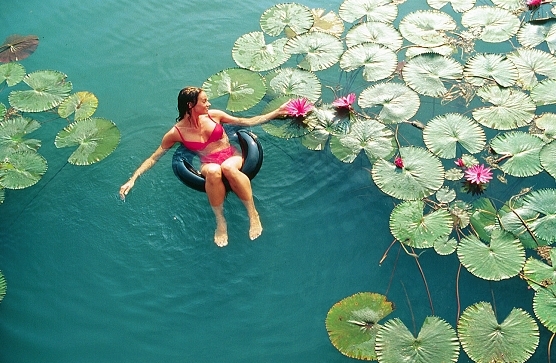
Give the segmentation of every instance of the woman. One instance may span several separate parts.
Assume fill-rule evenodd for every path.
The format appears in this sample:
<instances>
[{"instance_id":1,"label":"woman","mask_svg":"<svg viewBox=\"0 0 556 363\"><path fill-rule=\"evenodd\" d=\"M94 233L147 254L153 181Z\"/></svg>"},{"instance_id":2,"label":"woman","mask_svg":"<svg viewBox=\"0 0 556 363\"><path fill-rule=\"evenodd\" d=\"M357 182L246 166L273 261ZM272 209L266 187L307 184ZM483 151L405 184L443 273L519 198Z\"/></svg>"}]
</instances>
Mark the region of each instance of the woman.
<instances>
[{"instance_id":1,"label":"woman","mask_svg":"<svg viewBox=\"0 0 556 363\"><path fill-rule=\"evenodd\" d=\"M266 114L249 118L242 118L231 116L220 110L209 110L210 103L206 94L203 90L197 87L186 87L179 92L178 99L178 107L179 115L176 123L163 137L160 145L152 155L143 162L126 183L120 187L120 196L123 200L134 185L137 178L151 167L177 142L182 142L185 146L198 154L201 161L201 173L205 178L205 187L207 196L216 218L216 226L214 241L220 247L226 246L228 242L227 227L223 211L223 205L226 194L226 188L223 182L223 176L227 179L233 192L239 197L246 207L250 223L249 236L252 240L258 237L262 232L262 227L259 216L254 204L250 180L247 176L240 171L243 161L241 154L232 146L221 124L226 123L243 126L251 126L263 123L278 117L287 115L284 104L278 109Z\"/></svg>"}]
</instances>

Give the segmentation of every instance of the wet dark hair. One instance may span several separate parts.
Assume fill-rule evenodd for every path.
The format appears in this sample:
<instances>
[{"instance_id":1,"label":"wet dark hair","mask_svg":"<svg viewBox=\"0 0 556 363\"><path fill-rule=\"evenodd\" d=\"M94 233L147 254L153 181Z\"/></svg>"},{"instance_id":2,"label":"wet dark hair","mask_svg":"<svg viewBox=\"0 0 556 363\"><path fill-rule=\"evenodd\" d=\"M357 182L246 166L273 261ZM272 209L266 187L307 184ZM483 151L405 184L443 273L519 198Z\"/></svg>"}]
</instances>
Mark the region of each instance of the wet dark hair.
<instances>
[{"instance_id":1,"label":"wet dark hair","mask_svg":"<svg viewBox=\"0 0 556 363\"><path fill-rule=\"evenodd\" d=\"M198 97L202 89L198 87L194 87L190 86L191 87L186 87L181 90L178 95L178 104L177 106L179 114L180 115L176 118L176 122L178 122L187 115L191 115L191 109L196 105L198 101Z\"/></svg>"}]
</instances>

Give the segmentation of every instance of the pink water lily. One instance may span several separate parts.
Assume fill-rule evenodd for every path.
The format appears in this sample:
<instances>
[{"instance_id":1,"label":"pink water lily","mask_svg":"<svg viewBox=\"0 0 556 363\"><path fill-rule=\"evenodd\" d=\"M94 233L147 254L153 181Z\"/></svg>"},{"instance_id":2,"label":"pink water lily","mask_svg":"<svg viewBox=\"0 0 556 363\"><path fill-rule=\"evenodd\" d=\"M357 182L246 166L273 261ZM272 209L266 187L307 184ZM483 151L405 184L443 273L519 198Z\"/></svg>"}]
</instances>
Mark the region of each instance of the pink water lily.
<instances>
[{"instance_id":1,"label":"pink water lily","mask_svg":"<svg viewBox=\"0 0 556 363\"><path fill-rule=\"evenodd\" d=\"M542 4L542 0L527 0L526 3L527 6L532 7L537 7L541 5Z\"/></svg>"},{"instance_id":2,"label":"pink water lily","mask_svg":"<svg viewBox=\"0 0 556 363\"><path fill-rule=\"evenodd\" d=\"M464 159L458 158L455 162L456 165L460 167L465 167L465 164L463 160Z\"/></svg>"},{"instance_id":3,"label":"pink water lily","mask_svg":"<svg viewBox=\"0 0 556 363\"><path fill-rule=\"evenodd\" d=\"M286 106L286 110L289 116L294 117L305 117L308 113L312 111L314 106L310 101L305 98L296 98L298 99L293 99L288 102Z\"/></svg>"},{"instance_id":4,"label":"pink water lily","mask_svg":"<svg viewBox=\"0 0 556 363\"><path fill-rule=\"evenodd\" d=\"M482 164L477 164L479 165L474 165L470 167L465 170L465 176L468 181L475 184L481 184L488 183L493 177L493 175L490 168L486 167Z\"/></svg>"},{"instance_id":5,"label":"pink water lily","mask_svg":"<svg viewBox=\"0 0 556 363\"><path fill-rule=\"evenodd\" d=\"M351 93L346 96L335 99L332 104L334 107L341 108L351 108L351 106L355 101L355 93Z\"/></svg>"},{"instance_id":6,"label":"pink water lily","mask_svg":"<svg viewBox=\"0 0 556 363\"><path fill-rule=\"evenodd\" d=\"M394 161L395 166L398 168L404 168L404 166L403 159L399 156L397 156Z\"/></svg>"}]
</instances>

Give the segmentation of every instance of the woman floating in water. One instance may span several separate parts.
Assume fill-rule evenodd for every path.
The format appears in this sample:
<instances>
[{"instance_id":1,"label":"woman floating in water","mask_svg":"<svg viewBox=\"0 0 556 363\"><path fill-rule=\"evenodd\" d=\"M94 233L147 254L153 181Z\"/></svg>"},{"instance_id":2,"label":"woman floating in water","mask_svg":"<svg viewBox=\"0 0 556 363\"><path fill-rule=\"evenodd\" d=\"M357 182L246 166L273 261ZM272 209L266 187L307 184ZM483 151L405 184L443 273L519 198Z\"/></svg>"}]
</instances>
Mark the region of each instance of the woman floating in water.
<instances>
[{"instance_id":1,"label":"woman floating in water","mask_svg":"<svg viewBox=\"0 0 556 363\"><path fill-rule=\"evenodd\" d=\"M226 123L243 126L251 126L263 123L287 114L285 105L267 114L248 118L241 118L229 115L219 110L209 110L210 103L206 94L202 89L195 87L186 87L179 92L178 99L178 107L179 115L176 123L163 137L160 145L152 155L143 162L126 183L120 187L120 196L123 200L134 185L137 178L153 166L176 142L180 142L187 148L197 153L201 161L201 174L206 178L205 187L209 202L214 212L216 219L216 226L214 241L220 247L226 246L228 242L227 227L223 211L223 205L226 194L226 188L222 178L225 177L228 181L232 191L239 197L246 207L250 223L249 236L252 240L258 237L262 232L262 227L259 216L254 204L250 180L247 176L240 171L243 161L242 156L231 144L221 124Z\"/></svg>"}]
</instances>

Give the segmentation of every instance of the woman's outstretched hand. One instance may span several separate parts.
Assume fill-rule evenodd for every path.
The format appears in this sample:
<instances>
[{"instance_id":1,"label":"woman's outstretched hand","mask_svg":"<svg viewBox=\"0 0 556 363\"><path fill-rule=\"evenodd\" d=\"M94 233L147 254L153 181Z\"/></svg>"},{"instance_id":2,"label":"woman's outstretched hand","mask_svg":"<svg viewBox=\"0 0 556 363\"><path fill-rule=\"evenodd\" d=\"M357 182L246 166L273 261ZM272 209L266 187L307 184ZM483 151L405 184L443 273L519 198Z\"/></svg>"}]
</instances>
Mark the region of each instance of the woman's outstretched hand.
<instances>
[{"instance_id":1,"label":"woman's outstretched hand","mask_svg":"<svg viewBox=\"0 0 556 363\"><path fill-rule=\"evenodd\" d=\"M124 200L126 196L134 185L134 181L130 180L129 181L122 185L120 188L119 194L121 199Z\"/></svg>"}]
</instances>

